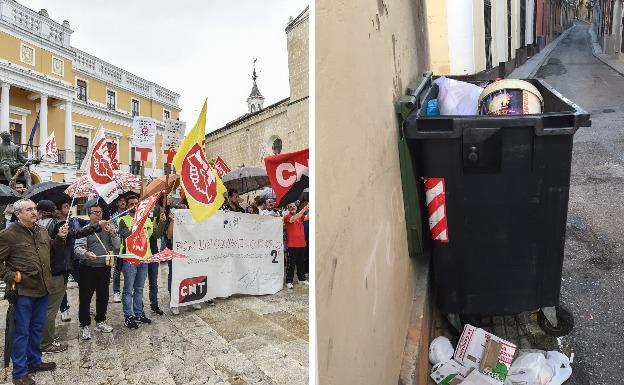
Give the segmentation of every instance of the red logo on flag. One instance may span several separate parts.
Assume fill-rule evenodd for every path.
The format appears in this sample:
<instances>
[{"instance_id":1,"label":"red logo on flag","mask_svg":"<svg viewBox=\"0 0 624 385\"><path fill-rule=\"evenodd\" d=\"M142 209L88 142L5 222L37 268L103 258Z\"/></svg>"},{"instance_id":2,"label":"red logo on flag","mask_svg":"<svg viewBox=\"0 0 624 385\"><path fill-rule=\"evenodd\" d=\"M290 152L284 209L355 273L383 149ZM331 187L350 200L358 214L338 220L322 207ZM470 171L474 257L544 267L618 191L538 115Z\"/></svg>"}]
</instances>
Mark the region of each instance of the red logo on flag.
<instances>
[{"instance_id":1,"label":"red logo on flag","mask_svg":"<svg viewBox=\"0 0 624 385\"><path fill-rule=\"evenodd\" d=\"M106 184L113 181L113 169L106 153L108 151L106 139L102 138L94 146L90 163L90 174L93 181L99 184Z\"/></svg>"},{"instance_id":2,"label":"red logo on flag","mask_svg":"<svg viewBox=\"0 0 624 385\"><path fill-rule=\"evenodd\" d=\"M203 204L211 204L217 198L217 184L215 176L213 172L210 168L203 151L199 144L194 144L183 161L180 173L186 193L195 200Z\"/></svg>"},{"instance_id":3,"label":"red logo on flag","mask_svg":"<svg viewBox=\"0 0 624 385\"><path fill-rule=\"evenodd\" d=\"M117 158L118 157L117 152L117 146L116 142L111 142L110 148L109 151L109 157L110 157L113 170L120 170L120 167L119 162Z\"/></svg>"}]
</instances>

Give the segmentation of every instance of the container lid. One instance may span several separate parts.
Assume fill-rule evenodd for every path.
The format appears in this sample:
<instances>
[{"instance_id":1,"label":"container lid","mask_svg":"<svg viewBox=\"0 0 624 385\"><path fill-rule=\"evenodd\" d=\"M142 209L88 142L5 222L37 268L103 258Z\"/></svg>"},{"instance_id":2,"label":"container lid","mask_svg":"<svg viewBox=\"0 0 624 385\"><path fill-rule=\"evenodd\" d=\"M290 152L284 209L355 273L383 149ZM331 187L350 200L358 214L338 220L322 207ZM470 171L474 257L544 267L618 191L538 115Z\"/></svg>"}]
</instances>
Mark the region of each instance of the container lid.
<instances>
[{"instance_id":1,"label":"container lid","mask_svg":"<svg viewBox=\"0 0 624 385\"><path fill-rule=\"evenodd\" d=\"M537 96L543 106L544 101L542 96L538 89L530 83L526 81L522 80L514 79L504 79L502 80L496 81L490 84L484 89L479 97L479 104L481 104L482 100L493 92L505 89L518 89L525 90Z\"/></svg>"}]
</instances>

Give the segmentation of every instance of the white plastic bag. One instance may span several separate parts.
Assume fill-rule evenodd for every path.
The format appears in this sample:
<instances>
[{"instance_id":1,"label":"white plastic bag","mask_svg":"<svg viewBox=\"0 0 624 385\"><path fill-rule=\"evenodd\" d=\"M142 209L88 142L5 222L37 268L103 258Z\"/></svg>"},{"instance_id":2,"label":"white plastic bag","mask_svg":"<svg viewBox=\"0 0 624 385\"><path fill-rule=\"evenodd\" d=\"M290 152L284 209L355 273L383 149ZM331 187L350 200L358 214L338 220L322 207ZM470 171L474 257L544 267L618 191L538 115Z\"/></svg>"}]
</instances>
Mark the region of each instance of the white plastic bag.
<instances>
[{"instance_id":1,"label":"white plastic bag","mask_svg":"<svg viewBox=\"0 0 624 385\"><path fill-rule=\"evenodd\" d=\"M438 105L441 115L478 115L478 100L483 88L473 84L446 78L447 77L441 77L432 82L438 85L439 89L438 98Z\"/></svg>"},{"instance_id":2,"label":"white plastic bag","mask_svg":"<svg viewBox=\"0 0 624 385\"><path fill-rule=\"evenodd\" d=\"M443 336L439 336L434 339L430 344L429 353L429 359L432 365L448 362L453 356L454 350L448 338Z\"/></svg>"},{"instance_id":3,"label":"white plastic bag","mask_svg":"<svg viewBox=\"0 0 624 385\"><path fill-rule=\"evenodd\" d=\"M569 358L563 354L557 351L550 351L546 353L546 364L552 368L554 375L550 382L547 383L547 385L560 385L564 382L570 377L572 373L572 369L570 363Z\"/></svg>"},{"instance_id":4,"label":"white plastic bag","mask_svg":"<svg viewBox=\"0 0 624 385\"><path fill-rule=\"evenodd\" d=\"M529 352L531 353L521 353L513 362L508 373L505 383L505 385L546 385L552 379L554 372L550 365L547 364L546 359L543 353Z\"/></svg>"}]
</instances>

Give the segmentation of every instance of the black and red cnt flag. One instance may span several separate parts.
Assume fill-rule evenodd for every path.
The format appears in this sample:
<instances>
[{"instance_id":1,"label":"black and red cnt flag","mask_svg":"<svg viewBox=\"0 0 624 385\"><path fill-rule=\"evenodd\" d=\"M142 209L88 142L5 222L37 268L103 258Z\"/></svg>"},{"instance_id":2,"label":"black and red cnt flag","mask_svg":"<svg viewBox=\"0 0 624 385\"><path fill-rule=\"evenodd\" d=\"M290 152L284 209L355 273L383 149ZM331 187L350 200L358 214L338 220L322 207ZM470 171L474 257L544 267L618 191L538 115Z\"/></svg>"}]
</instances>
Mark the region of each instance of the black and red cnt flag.
<instances>
[{"instance_id":1,"label":"black and red cnt flag","mask_svg":"<svg viewBox=\"0 0 624 385\"><path fill-rule=\"evenodd\" d=\"M308 168L309 150L305 149L300 151L270 156L264 158L265 165L268 176L279 206L284 206L295 201L300 198L303 192L309 185L309 175Z\"/></svg>"}]
</instances>

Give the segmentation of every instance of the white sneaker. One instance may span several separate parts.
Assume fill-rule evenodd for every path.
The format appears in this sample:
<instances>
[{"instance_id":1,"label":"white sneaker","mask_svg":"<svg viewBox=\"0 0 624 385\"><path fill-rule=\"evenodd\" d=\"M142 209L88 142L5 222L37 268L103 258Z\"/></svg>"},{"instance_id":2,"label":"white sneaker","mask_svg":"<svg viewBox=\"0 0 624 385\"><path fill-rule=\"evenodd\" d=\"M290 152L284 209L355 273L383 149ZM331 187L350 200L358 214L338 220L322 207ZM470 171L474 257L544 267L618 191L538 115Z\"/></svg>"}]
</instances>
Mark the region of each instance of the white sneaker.
<instances>
[{"instance_id":1,"label":"white sneaker","mask_svg":"<svg viewBox=\"0 0 624 385\"><path fill-rule=\"evenodd\" d=\"M171 307L170 309L173 315L178 315L180 314L179 309L178 307Z\"/></svg>"},{"instance_id":2,"label":"white sneaker","mask_svg":"<svg viewBox=\"0 0 624 385\"><path fill-rule=\"evenodd\" d=\"M65 311L61 312L61 321L63 322L67 322L71 321L71 317L68 310Z\"/></svg>"},{"instance_id":3,"label":"white sneaker","mask_svg":"<svg viewBox=\"0 0 624 385\"><path fill-rule=\"evenodd\" d=\"M306 281L300 281L299 284L303 286L309 286L309 281L305 280Z\"/></svg>"},{"instance_id":4,"label":"white sneaker","mask_svg":"<svg viewBox=\"0 0 624 385\"><path fill-rule=\"evenodd\" d=\"M90 340L91 338L91 334L89 326L85 326L80 328L80 338L83 340Z\"/></svg>"},{"instance_id":5,"label":"white sneaker","mask_svg":"<svg viewBox=\"0 0 624 385\"><path fill-rule=\"evenodd\" d=\"M197 303L195 304L193 304L192 307L194 310L201 310L201 304Z\"/></svg>"},{"instance_id":6,"label":"white sneaker","mask_svg":"<svg viewBox=\"0 0 624 385\"><path fill-rule=\"evenodd\" d=\"M95 330L104 333L109 333L113 331L113 328L109 325L108 325L104 322L100 322L96 324L96 326Z\"/></svg>"},{"instance_id":7,"label":"white sneaker","mask_svg":"<svg viewBox=\"0 0 624 385\"><path fill-rule=\"evenodd\" d=\"M292 283L286 283L286 287L289 289L293 289L293 287L294 287Z\"/></svg>"},{"instance_id":8,"label":"white sneaker","mask_svg":"<svg viewBox=\"0 0 624 385\"><path fill-rule=\"evenodd\" d=\"M121 301L121 293L119 292L115 292L113 298L113 302L116 303L120 303Z\"/></svg>"}]
</instances>

